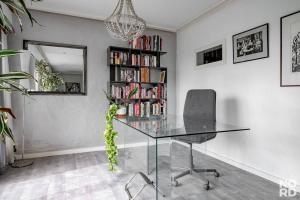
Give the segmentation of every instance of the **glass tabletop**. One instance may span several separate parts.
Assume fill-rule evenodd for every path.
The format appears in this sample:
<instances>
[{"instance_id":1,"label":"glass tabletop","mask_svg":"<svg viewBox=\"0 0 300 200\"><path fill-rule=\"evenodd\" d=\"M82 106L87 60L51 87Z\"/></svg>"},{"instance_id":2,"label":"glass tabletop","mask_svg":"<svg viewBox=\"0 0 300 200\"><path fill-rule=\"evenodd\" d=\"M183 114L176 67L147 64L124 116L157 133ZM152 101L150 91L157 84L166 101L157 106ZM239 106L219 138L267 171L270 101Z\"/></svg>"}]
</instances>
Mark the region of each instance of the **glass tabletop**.
<instances>
[{"instance_id":1,"label":"glass tabletop","mask_svg":"<svg viewBox=\"0 0 300 200\"><path fill-rule=\"evenodd\" d=\"M220 133L231 132L251 130L249 128L241 127L234 125L222 123L217 121L200 119L200 118L192 116L184 116L168 115L166 116L161 116L139 117L133 117L115 118L115 120L124 124L139 131L152 138L163 138L193 135L207 134Z\"/></svg>"}]
</instances>

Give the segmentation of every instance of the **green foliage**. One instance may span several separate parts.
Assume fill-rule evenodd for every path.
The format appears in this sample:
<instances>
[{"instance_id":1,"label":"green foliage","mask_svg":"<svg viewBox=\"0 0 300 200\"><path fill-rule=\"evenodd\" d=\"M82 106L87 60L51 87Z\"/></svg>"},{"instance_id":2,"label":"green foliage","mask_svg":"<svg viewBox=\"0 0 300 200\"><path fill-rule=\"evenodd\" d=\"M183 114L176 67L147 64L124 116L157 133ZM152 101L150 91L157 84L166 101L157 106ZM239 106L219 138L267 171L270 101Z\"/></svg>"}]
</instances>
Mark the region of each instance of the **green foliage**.
<instances>
[{"instance_id":1,"label":"green foliage","mask_svg":"<svg viewBox=\"0 0 300 200\"><path fill-rule=\"evenodd\" d=\"M104 92L106 97L110 104L109 110L106 114L106 125L104 133L105 144L105 148L107 156L109 163L109 168L107 168L111 171L115 171L115 166L118 164L117 159L118 151L117 147L115 143L115 140L118 134L119 133L114 130L113 124L113 120L116 115L118 108L119 110L120 105L117 105L112 99L111 95L109 94L105 91L102 92ZM129 99L137 93L138 89L136 86L135 88L130 91L126 99L125 99L120 100L126 105Z\"/></svg>"},{"instance_id":2,"label":"green foliage","mask_svg":"<svg viewBox=\"0 0 300 200\"><path fill-rule=\"evenodd\" d=\"M0 141L5 139L5 136L9 137L13 142L14 140L14 139L11 129L8 127L7 122L8 120L7 113L11 115L14 119L15 117L13 113L12 113L11 109L7 108L0 108Z\"/></svg>"},{"instance_id":3,"label":"green foliage","mask_svg":"<svg viewBox=\"0 0 300 200\"><path fill-rule=\"evenodd\" d=\"M22 22L21 15L23 15L29 19L32 25L34 24L32 23L37 23L37 21L33 18L31 14L28 10L25 4L24 0L0 0L0 2L7 6L10 11L17 17L20 26L21 32L22 30ZM2 30L5 34L14 33L15 31L12 23L4 13L4 11L2 5L0 4L0 30Z\"/></svg>"},{"instance_id":4,"label":"green foliage","mask_svg":"<svg viewBox=\"0 0 300 200\"><path fill-rule=\"evenodd\" d=\"M64 81L62 77L61 78L59 73L57 73L51 72L49 64L45 61L43 60L39 60L41 61L37 61L35 67L36 65L36 70L38 74L38 81L43 91L57 91L60 86L64 84Z\"/></svg>"},{"instance_id":5,"label":"green foliage","mask_svg":"<svg viewBox=\"0 0 300 200\"><path fill-rule=\"evenodd\" d=\"M107 156L109 163L109 168L107 168L111 171L115 171L115 167L118 163L117 160L118 150L116 145L115 140L118 134L114 129L113 124L113 120L115 116L118 109L118 106L115 104L111 104L107 113L106 114L106 125L104 133L105 141L105 148Z\"/></svg>"},{"instance_id":6,"label":"green foliage","mask_svg":"<svg viewBox=\"0 0 300 200\"><path fill-rule=\"evenodd\" d=\"M0 92L3 91L11 92L14 91L20 92L23 94L27 94L27 89L22 86L19 82L19 80L25 79L29 79L33 78L31 75L25 72L11 72L4 74L0 74Z\"/></svg>"}]
</instances>

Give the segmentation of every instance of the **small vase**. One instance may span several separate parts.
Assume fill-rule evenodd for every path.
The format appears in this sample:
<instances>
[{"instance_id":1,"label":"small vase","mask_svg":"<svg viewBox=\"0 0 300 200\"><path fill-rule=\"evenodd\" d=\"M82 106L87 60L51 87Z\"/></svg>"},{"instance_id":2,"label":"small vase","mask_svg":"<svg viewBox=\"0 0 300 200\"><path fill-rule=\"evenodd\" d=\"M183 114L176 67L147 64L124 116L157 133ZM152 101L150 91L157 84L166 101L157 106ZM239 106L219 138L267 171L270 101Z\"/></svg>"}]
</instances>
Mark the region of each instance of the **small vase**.
<instances>
[{"instance_id":1,"label":"small vase","mask_svg":"<svg viewBox=\"0 0 300 200\"><path fill-rule=\"evenodd\" d=\"M116 116L119 117L125 117L127 113L127 108L124 106L120 106L116 113Z\"/></svg>"},{"instance_id":2,"label":"small vase","mask_svg":"<svg viewBox=\"0 0 300 200\"><path fill-rule=\"evenodd\" d=\"M4 173L6 169L6 146L5 139L2 139L0 135L0 174L4 174Z\"/></svg>"}]
</instances>

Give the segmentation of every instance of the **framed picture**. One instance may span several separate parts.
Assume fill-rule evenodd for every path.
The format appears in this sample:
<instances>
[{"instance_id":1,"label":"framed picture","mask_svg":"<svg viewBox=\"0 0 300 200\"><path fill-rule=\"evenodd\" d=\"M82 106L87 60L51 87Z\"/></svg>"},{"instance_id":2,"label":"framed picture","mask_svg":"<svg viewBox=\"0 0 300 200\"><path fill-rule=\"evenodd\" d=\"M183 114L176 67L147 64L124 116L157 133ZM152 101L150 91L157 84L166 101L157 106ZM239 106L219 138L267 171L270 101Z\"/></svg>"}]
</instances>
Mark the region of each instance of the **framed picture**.
<instances>
[{"instance_id":1,"label":"framed picture","mask_svg":"<svg viewBox=\"0 0 300 200\"><path fill-rule=\"evenodd\" d=\"M195 51L195 69L201 69L204 67L208 66L212 66L224 64L226 63L226 40L224 39L225 40L218 41L202 47L196 50Z\"/></svg>"},{"instance_id":2,"label":"framed picture","mask_svg":"<svg viewBox=\"0 0 300 200\"><path fill-rule=\"evenodd\" d=\"M280 78L280 86L285 87L300 86L300 11L281 17L281 57Z\"/></svg>"},{"instance_id":3,"label":"framed picture","mask_svg":"<svg viewBox=\"0 0 300 200\"><path fill-rule=\"evenodd\" d=\"M262 25L243 32L235 35L233 35L233 62L234 64L243 62L265 58L269 57L269 27L268 23L263 25Z\"/></svg>"}]
</instances>

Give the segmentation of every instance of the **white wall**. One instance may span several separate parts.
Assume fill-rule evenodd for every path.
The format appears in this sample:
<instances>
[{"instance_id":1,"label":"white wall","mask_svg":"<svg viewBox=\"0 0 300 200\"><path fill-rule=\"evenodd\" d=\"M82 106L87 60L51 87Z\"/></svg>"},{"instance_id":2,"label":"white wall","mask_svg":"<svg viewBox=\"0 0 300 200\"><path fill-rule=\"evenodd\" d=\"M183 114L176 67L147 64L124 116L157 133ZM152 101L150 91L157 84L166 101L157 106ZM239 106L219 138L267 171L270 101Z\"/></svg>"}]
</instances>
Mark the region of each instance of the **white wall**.
<instances>
[{"instance_id":1,"label":"white wall","mask_svg":"<svg viewBox=\"0 0 300 200\"><path fill-rule=\"evenodd\" d=\"M27 20L24 23L24 29L22 33L19 32L9 37L9 48L18 49L22 48L23 39L61 43L83 45L87 45L87 96L50 96L46 95L38 96L32 96L25 99L25 153L37 153L41 152L65 150L77 148L96 147L104 145L103 140L103 134L105 122L105 114L108 104L102 90L106 90L107 84L109 80L109 69L107 65L107 47L111 45L122 46L127 46L127 44L118 40L112 39L105 28L103 22L55 14L33 11L32 13L42 26L36 25L32 28ZM170 86L168 89L168 100L169 111L175 113L175 86L176 34L168 32L152 30L148 30L146 33L151 35L158 34L162 36L164 44L163 50L169 52L161 59L164 66L168 67L168 82ZM23 129L22 124L22 117L23 103L22 98L13 95L13 107L19 119L15 121L15 133L17 136L17 146L20 151L21 146L20 135ZM15 69L19 69L19 60L11 60ZM122 133L128 131L128 129L121 129Z\"/></svg>"},{"instance_id":2,"label":"white wall","mask_svg":"<svg viewBox=\"0 0 300 200\"><path fill-rule=\"evenodd\" d=\"M300 159L299 155L300 147L300 87L288 88L280 88L280 17L293 12L300 10L300 0L234 0L177 33L177 66L176 70L177 100L177 112L182 113L186 92L190 89L198 89L211 88L217 91L217 117L218 121L242 125L251 128L250 132L245 133L219 134L216 139L210 142L207 146L209 153L225 160L231 160L235 163L241 163L245 168L264 176L274 181L284 178L296 180L300 185ZM270 58L237 64L233 64L232 55L232 35L260 25L268 22L270 26ZM227 64L223 65L194 70L194 50L226 38L227 46Z\"/></svg>"}]
</instances>

